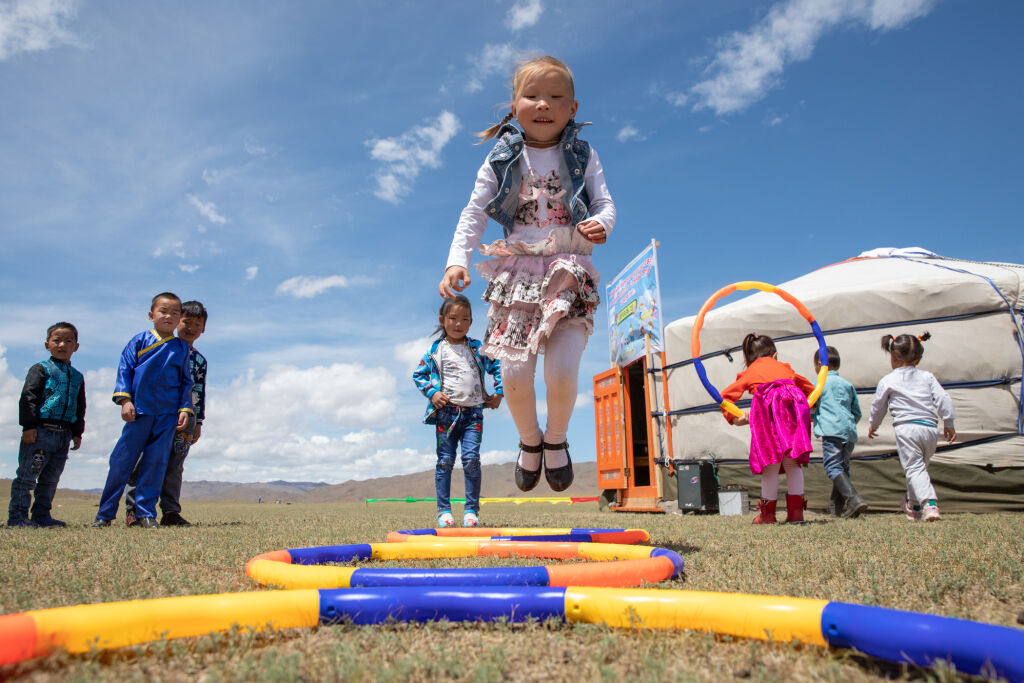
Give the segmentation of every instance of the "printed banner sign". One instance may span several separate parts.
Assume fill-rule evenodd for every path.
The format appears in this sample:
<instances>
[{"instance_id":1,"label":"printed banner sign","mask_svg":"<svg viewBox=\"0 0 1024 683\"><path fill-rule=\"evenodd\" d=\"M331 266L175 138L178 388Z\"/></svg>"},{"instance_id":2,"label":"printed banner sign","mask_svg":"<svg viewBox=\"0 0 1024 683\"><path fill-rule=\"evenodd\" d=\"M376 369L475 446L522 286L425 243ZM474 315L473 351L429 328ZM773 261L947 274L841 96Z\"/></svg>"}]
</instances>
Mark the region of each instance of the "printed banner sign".
<instances>
[{"instance_id":1,"label":"printed banner sign","mask_svg":"<svg viewBox=\"0 0 1024 683\"><path fill-rule=\"evenodd\" d=\"M608 304L611 363L622 367L645 355L644 334L649 336L652 351L663 351L660 286L657 268L656 243L653 239L650 245L642 252L606 286L606 300Z\"/></svg>"}]
</instances>

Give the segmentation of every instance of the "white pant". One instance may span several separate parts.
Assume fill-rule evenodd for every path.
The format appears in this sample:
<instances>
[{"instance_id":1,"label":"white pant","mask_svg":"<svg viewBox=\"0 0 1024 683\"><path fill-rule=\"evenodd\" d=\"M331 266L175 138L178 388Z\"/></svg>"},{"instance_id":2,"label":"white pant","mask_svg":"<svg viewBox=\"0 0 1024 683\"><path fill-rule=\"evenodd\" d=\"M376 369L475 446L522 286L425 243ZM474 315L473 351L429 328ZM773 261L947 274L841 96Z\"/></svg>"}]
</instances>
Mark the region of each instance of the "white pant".
<instances>
[{"instance_id":1,"label":"white pant","mask_svg":"<svg viewBox=\"0 0 1024 683\"><path fill-rule=\"evenodd\" d=\"M582 355L587 339L587 332L582 320L563 320L557 324L547 340L544 349L544 378L546 390L547 425L542 433L539 423L536 403L535 378L537 359L535 354L522 362L501 361L501 373L505 399L523 444L538 445L542 440L550 444L559 444L565 440L578 389L578 374ZM524 453L520 464L534 471L539 464L540 453L530 457ZM561 466L560 462L551 462L552 467Z\"/></svg>"},{"instance_id":2,"label":"white pant","mask_svg":"<svg viewBox=\"0 0 1024 683\"><path fill-rule=\"evenodd\" d=\"M775 463L765 466L762 471L761 497L766 500L777 500L778 495L779 477L780 469L784 470L787 480L787 494L792 495L804 495L804 481L801 466L795 459L787 457L780 463Z\"/></svg>"},{"instance_id":3,"label":"white pant","mask_svg":"<svg viewBox=\"0 0 1024 683\"><path fill-rule=\"evenodd\" d=\"M906 423L894 426L896 443L901 464L905 471L907 482L907 501L912 505L920 505L937 498L926 467L936 451L938 436L937 427L911 423Z\"/></svg>"}]
</instances>

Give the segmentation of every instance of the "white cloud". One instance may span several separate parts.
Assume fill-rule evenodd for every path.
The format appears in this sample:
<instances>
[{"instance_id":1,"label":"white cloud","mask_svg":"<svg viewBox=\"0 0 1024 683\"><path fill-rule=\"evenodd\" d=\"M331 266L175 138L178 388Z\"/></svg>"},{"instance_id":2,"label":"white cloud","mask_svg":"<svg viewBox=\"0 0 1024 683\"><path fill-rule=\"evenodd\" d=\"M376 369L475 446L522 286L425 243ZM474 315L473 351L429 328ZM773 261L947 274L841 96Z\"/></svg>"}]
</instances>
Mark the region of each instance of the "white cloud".
<instances>
[{"instance_id":1,"label":"white cloud","mask_svg":"<svg viewBox=\"0 0 1024 683\"><path fill-rule=\"evenodd\" d=\"M194 195L188 193L187 197L189 201L206 219L212 223L221 224L225 224L228 220L218 212L213 202L204 202Z\"/></svg>"},{"instance_id":2,"label":"white cloud","mask_svg":"<svg viewBox=\"0 0 1024 683\"><path fill-rule=\"evenodd\" d=\"M424 354L428 351L436 336L426 336L421 338L406 342L400 343L395 345L393 350L394 356L401 365L408 370L409 376L415 370Z\"/></svg>"},{"instance_id":3,"label":"white cloud","mask_svg":"<svg viewBox=\"0 0 1024 683\"><path fill-rule=\"evenodd\" d=\"M677 107L681 107L685 106L689 99L685 93L677 92L668 92L665 96L666 101L670 104Z\"/></svg>"},{"instance_id":4,"label":"white cloud","mask_svg":"<svg viewBox=\"0 0 1024 683\"><path fill-rule=\"evenodd\" d=\"M77 12L77 0L15 0L0 4L0 62L18 53L47 50L62 45L77 46L81 44L80 39L67 27Z\"/></svg>"},{"instance_id":5,"label":"white cloud","mask_svg":"<svg viewBox=\"0 0 1024 683\"><path fill-rule=\"evenodd\" d=\"M533 26L537 23L543 11L543 6L541 0L517 0L514 5L510 8L506 16L506 26L511 30L516 31Z\"/></svg>"},{"instance_id":6,"label":"white cloud","mask_svg":"<svg viewBox=\"0 0 1024 683\"><path fill-rule=\"evenodd\" d=\"M779 125L785 121L787 115L776 115L768 117L765 121L765 125L772 127Z\"/></svg>"},{"instance_id":7,"label":"white cloud","mask_svg":"<svg viewBox=\"0 0 1024 683\"><path fill-rule=\"evenodd\" d=\"M224 177L224 173L215 169L208 169L204 168L201 174L202 179L206 184L211 186L220 182Z\"/></svg>"},{"instance_id":8,"label":"white cloud","mask_svg":"<svg viewBox=\"0 0 1024 683\"><path fill-rule=\"evenodd\" d=\"M773 6L761 20L745 32L735 32L719 41L718 50L707 69L709 77L691 88L691 92L696 99L694 109L710 108L718 115L741 111L763 97L771 89L779 84L783 71L788 64L806 60L810 57L817 42L827 33L843 25L861 25L873 30L892 30L930 12L936 0L786 0Z\"/></svg>"},{"instance_id":9,"label":"white cloud","mask_svg":"<svg viewBox=\"0 0 1024 683\"><path fill-rule=\"evenodd\" d=\"M518 54L510 43L502 44L486 44L479 55L467 57L472 66L466 85L466 91L471 92L477 92L483 88L484 81L495 75L510 72Z\"/></svg>"},{"instance_id":10,"label":"white cloud","mask_svg":"<svg viewBox=\"0 0 1024 683\"><path fill-rule=\"evenodd\" d=\"M265 146L261 145L250 139L244 141L243 145L245 152L252 156L262 157L267 155L267 149Z\"/></svg>"},{"instance_id":11,"label":"white cloud","mask_svg":"<svg viewBox=\"0 0 1024 683\"><path fill-rule=\"evenodd\" d=\"M250 281L256 278L258 274L259 270L259 266L250 266L245 269L245 279Z\"/></svg>"},{"instance_id":12,"label":"white cloud","mask_svg":"<svg viewBox=\"0 0 1024 683\"><path fill-rule=\"evenodd\" d=\"M616 139L620 142L627 142L631 140L640 141L646 140L646 136L642 135L636 127L629 124L626 124L620 129L616 135Z\"/></svg>"},{"instance_id":13,"label":"white cloud","mask_svg":"<svg viewBox=\"0 0 1024 683\"><path fill-rule=\"evenodd\" d=\"M199 265L179 264L179 269L183 272L190 273L190 274L194 273L199 270L200 266Z\"/></svg>"},{"instance_id":14,"label":"white cloud","mask_svg":"<svg viewBox=\"0 0 1024 683\"><path fill-rule=\"evenodd\" d=\"M335 275L318 278L307 276L297 276L284 281L277 287L277 294L287 294L297 298L311 298L335 288L347 288L350 284L349 279L341 275Z\"/></svg>"},{"instance_id":15,"label":"white cloud","mask_svg":"<svg viewBox=\"0 0 1024 683\"><path fill-rule=\"evenodd\" d=\"M452 113L446 110L441 112L435 120L426 122L396 137L370 140L366 143L371 149L371 157L383 163L383 168L376 174L377 188L374 194L381 199L396 204L411 191L411 185L423 168L438 168L441 164L441 151L460 128L459 119Z\"/></svg>"}]
</instances>

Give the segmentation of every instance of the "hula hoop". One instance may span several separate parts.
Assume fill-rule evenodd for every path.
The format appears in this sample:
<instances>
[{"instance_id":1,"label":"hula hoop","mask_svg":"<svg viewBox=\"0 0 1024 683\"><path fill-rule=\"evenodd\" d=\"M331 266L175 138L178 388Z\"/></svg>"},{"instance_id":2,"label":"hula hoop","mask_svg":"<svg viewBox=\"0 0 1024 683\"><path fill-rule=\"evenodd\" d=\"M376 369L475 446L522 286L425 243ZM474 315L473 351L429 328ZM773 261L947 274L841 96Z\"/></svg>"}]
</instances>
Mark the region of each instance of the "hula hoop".
<instances>
[{"instance_id":1,"label":"hula hoop","mask_svg":"<svg viewBox=\"0 0 1024 683\"><path fill-rule=\"evenodd\" d=\"M341 545L271 551L255 557L246 564L245 573L259 583L290 589L376 587L421 585L428 586L604 586L635 586L667 580L683 575L683 558L669 549L632 544L649 540L648 532L637 529L532 529L452 528L411 530L390 533L386 543ZM580 560L585 562L528 567L445 569L398 568L377 569L318 565L368 560L382 561L496 556Z\"/></svg>"},{"instance_id":2,"label":"hula hoop","mask_svg":"<svg viewBox=\"0 0 1024 683\"><path fill-rule=\"evenodd\" d=\"M808 397L808 403L811 407L816 403L824 387L828 371L828 355L823 334L814 317L802 302L784 290L774 285L757 281L742 281L725 286L713 294L704 304L697 315L691 335L691 354L695 369L702 384L711 397L722 409L736 417L743 417L744 413L732 402L723 398L720 393L711 383L707 377L706 371L700 357L700 332L703 326L705 316L714 306L718 300L736 291L756 289L765 292L775 294L792 305L809 324L819 346L818 356L821 367L817 375L815 388Z\"/></svg>"}]
</instances>

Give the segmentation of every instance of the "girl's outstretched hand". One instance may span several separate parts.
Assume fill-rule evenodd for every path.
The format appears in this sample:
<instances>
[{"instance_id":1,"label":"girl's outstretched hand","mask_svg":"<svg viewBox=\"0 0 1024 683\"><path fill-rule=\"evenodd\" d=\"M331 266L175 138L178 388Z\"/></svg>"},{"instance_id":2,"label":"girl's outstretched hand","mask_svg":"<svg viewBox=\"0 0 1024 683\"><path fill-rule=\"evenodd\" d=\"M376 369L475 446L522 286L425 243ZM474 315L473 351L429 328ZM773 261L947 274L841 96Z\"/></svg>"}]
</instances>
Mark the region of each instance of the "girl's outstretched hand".
<instances>
[{"instance_id":1,"label":"girl's outstretched hand","mask_svg":"<svg viewBox=\"0 0 1024 683\"><path fill-rule=\"evenodd\" d=\"M470 285L471 279L466 268L459 266L450 266L446 270L439 284L439 292L442 298L450 298L454 297L456 292L462 292Z\"/></svg>"},{"instance_id":2,"label":"girl's outstretched hand","mask_svg":"<svg viewBox=\"0 0 1024 683\"><path fill-rule=\"evenodd\" d=\"M744 414L743 416L735 418L732 423L735 426L743 426L749 424L749 419L748 415Z\"/></svg>"},{"instance_id":3,"label":"girl's outstretched hand","mask_svg":"<svg viewBox=\"0 0 1024 683\"><path fill-rule=\"evenodd\" d=\"M607 237L607 233L603 225L597 221L592 219L588 219L580 222L577 226L577 229L583 237L595 244L602 244L606 242Z\"/></svg>"}]
</instances>

